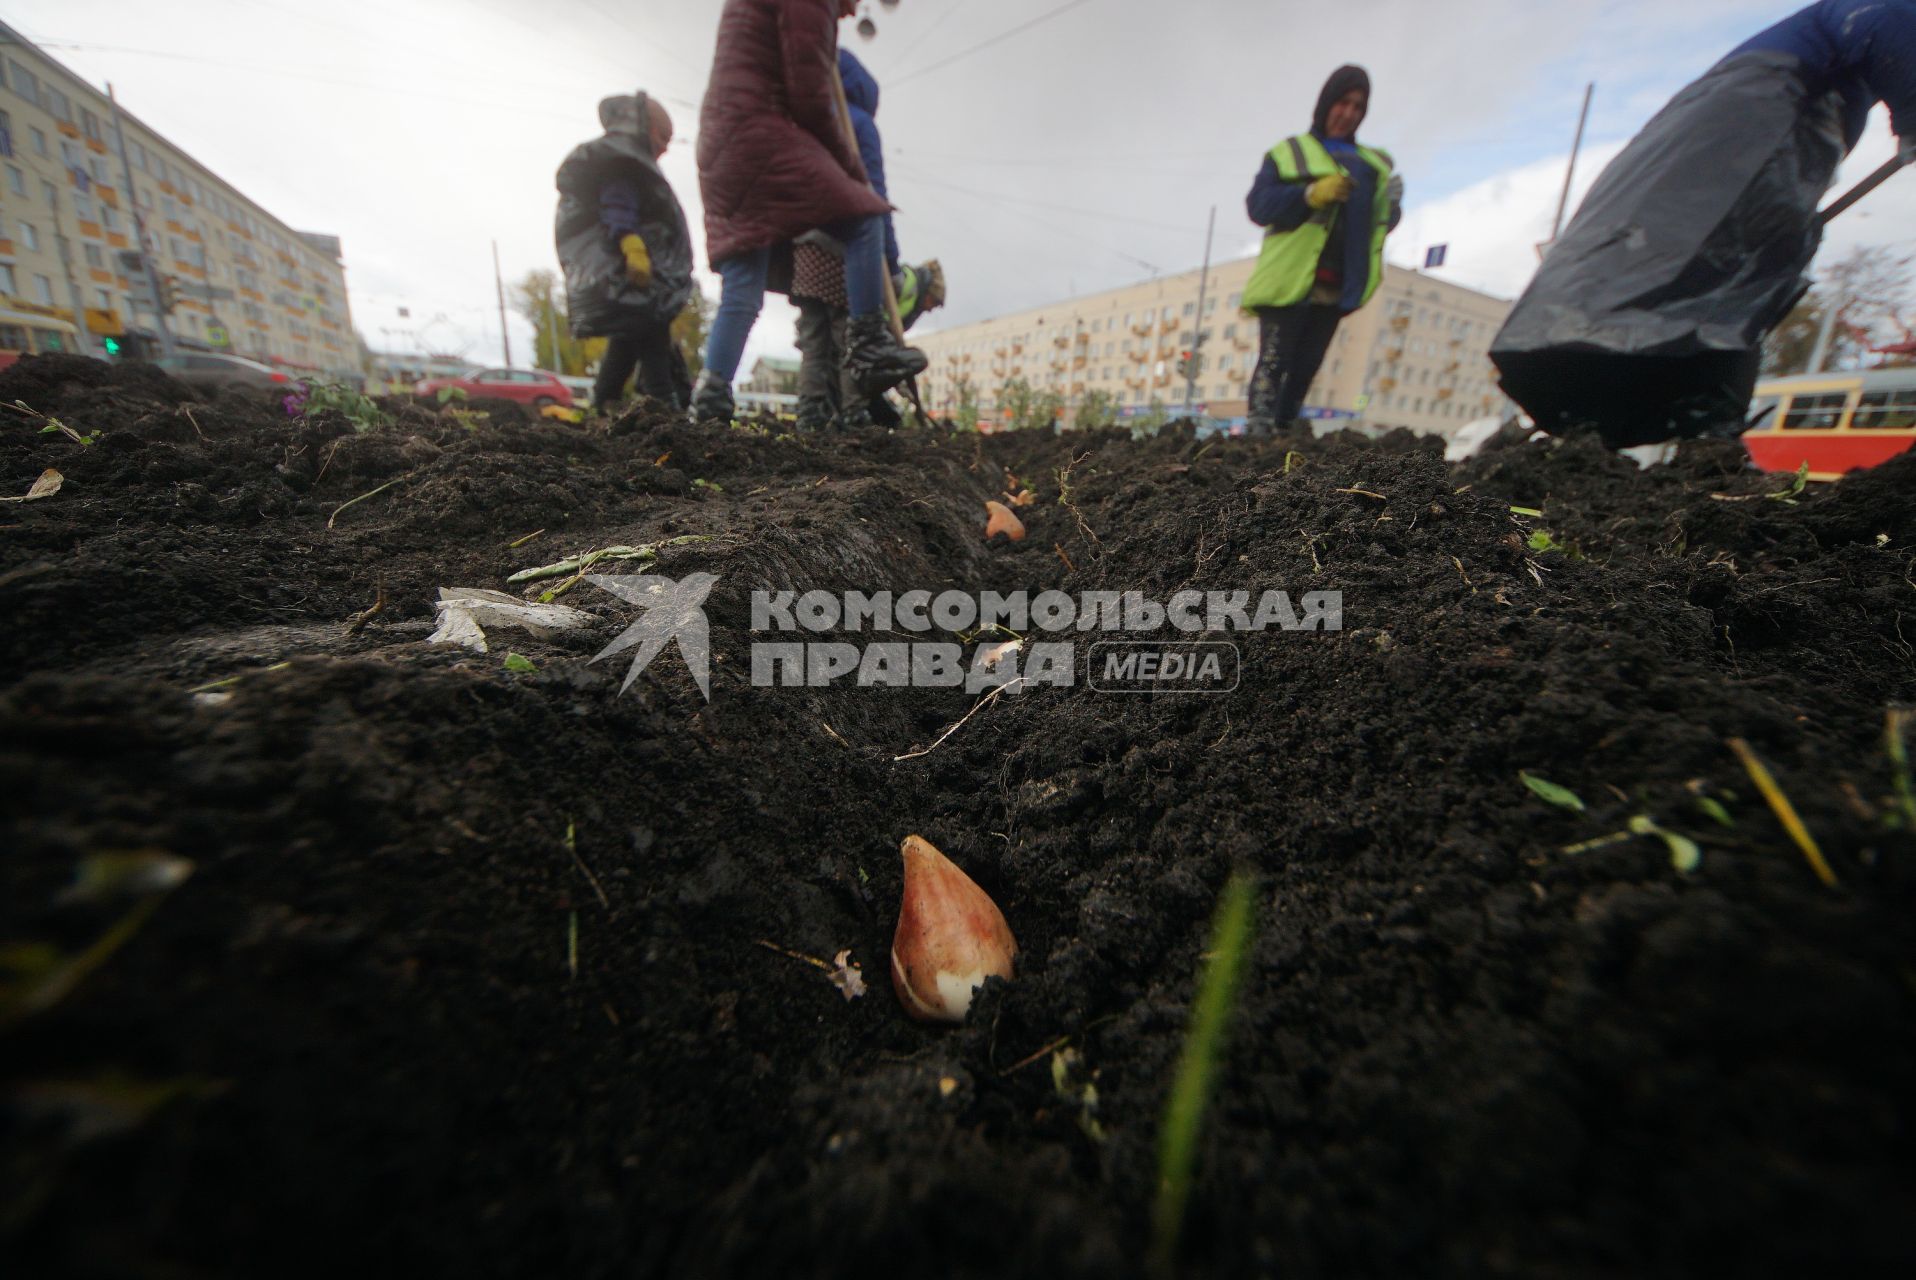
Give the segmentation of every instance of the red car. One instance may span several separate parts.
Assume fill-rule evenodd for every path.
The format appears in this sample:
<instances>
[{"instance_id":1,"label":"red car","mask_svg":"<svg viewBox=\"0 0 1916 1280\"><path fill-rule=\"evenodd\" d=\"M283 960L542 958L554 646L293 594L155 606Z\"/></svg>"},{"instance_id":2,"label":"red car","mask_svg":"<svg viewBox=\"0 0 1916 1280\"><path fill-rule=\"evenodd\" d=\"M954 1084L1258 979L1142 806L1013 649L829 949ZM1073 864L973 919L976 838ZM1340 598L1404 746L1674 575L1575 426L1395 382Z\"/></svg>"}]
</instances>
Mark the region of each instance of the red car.
<instances>
[{"instance_id":1,"label":"red car","mask_svg":"<svg viewBox=\"0 0 1916 1280\"><path fill-rule=\"evenodd\" d=\"M415 384L414 393L425 396L435 396L445 387L459 388L470 398L495 398L513 400L541 409L554 405L564 408L573 408L574 401L571 392L557 376L546 371L494 368L475 371L457 378L431 378Z\"/></svg>"}]
</instances>

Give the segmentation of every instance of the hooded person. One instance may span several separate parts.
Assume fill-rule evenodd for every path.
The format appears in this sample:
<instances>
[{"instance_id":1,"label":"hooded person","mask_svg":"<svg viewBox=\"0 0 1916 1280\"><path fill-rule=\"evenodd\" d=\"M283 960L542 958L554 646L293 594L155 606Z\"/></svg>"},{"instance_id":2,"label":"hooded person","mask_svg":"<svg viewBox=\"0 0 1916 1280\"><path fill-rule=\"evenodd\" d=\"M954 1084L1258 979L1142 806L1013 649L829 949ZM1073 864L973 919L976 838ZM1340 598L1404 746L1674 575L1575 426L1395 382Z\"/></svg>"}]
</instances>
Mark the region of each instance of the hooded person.
<instances>
[{"instance_id":1,"label":"hooded person","mask_svg":"<svg viewBox=\"0 0 1916 1280\"><path fill-rule=\"evenodd\" d=\"M796 343L801 357L797 425L800 430L819 430L835 424L847 428L898 425L899 417L882 395L859 397L841 363L848 344L848 298L845 286L843 245L821 230L801 237L792 248L790 297L799 311ZM875 119L880 97L878 82L849 49L840 48L836 57L859 153L874 191L887 198L882 139ZM908 330L919 316L944 302L943 268L934 260L919 266L901 265L892 214L884 214L885 267L893 279L903 327Z\"/></svg>"},{"instance_id":2,"label":"hooded person","mask_svg":"<svg viewBox=\"0 0 1916 1280\"><path fill-rule=\"evenodd\" d=\"M1250 220L1266 229L1259 258L1240 301L1244 310L1257 314L1260 330L1259 356L1249 389L1247 434L1264 438L1295 421L1343 317L1367 304L1384 278L1384 241L1400 220L1403 184L1388 153L1357 142L1356 134L1368 112L1371 80L1361 67L1343 66L1332 74L1321 90L1309 131L1279 141L1264 158L1245 203Z\"/></svg>"},{"instance_id":3,"label":"hooded person","mask_svg":"<svg viewBox=\"0 0 1916 1280\"><path fill-rule=\"evenodd\" d=\"M1763 340L1799 300L1823 231L1816 213L1842 159L1861 137L1872 105L1885 101L1906 154L1916 133L1916 0L1821 0L1751 38L1670 101L1603 172L1491 344L1504 390L1548 432L1596 429L1609 446L1622 448L1705 434L1740 434L1758 375Z\"/></svg>"},{"instance_id":4,"label":"hooded person","mask_svg":"<svg viewBox=\"0 0 1916 1280\"><path fill-rule=\"evenodd\" d=\"M641 393L679 408L690 401L690 381L683 355L671 341L670 326L683 309L693 289L691 243L683 210L657 162L672 138L672 122L663 107L642 93L607 97L598 106L604 134L573 149L555 176L560 197L555 228L556 247L566 283L568 315L574 336L609 340L594 387L594 407L602 410L619 399L636 366Z\"/></svg>"},{"instance_id":5,"label":"hooded person","mask_svg":"<svg viewBox=\"0 0 1916 1280\"><path fill-rule=\"evenodd\" d=\"M922 352L902 345L890 330L884 298L886 200L875 192L839 109L836 65L838 21L856 14L858 0L726 0L719 22L715 57L701 112L698 155L710 263L722 278L721 298L707 342L703 371L693 394L695 417L729 419L733 411L732 384L766 291L774 249L821 228L842 245L849 316L843 365L860 396L872 396L917 375L929 364Z\"/></svg>"}]
</instances>

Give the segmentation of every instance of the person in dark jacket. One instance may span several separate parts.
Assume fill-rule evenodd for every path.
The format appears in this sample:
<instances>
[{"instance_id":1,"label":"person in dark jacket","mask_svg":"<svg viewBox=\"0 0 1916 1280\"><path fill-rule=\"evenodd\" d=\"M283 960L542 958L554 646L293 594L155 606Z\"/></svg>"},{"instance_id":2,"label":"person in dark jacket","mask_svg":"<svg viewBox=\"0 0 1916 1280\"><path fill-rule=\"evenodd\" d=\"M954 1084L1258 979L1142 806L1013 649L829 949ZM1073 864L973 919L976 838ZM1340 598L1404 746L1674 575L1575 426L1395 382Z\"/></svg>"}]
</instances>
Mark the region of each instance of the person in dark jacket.
<instances>
[{"instance_id":1,"label":"person in dark jacket","mask_svg":"<svg viewBox=\"0 0 1916 1280\"><path fill-rule=\"evenodd\" d=\"M1402 182L1388 153L1356 142L1356 134L1368 112L1371 85L1366 71L1347 65L1332 73L1321 91L1309 132L1282 140L1265 156L1246 202L1249 219L1267 229L1257 266L1242 296L1241 306L1259 317L1260 351L1248 394L1247 434L1266 438L1295 420L1343 317L1368 303L1383 279L1383 242L1401 218Z\"/></svg>"},{"instance_id":2,"label":"person in dark jacket","mask_svg":"<svg viewBox=\"0 0 1916 1280\"><path fill-rule=\"evenodd\" d=\"M564 160L555 179L561 196L554 233L567 287L568 315L575 336L608 338L594 387L594 408L603 411L617 401L636 367L640 392L676 408L689 403L691 386L684 358L672 341L669 328L688 300L693 285L690 239L682 208L657 163L672 139L672 122L662 105L642 94L609 96L598 105L604 135L580 145Z\"/></svg>"},{"instance_id":3,"label":"person in dark jacket","mask_svg":"<svg viewBox=\"0 0 1916 1280\"><path fill-rule=\"evenodd\" d=\"M733 409L731 383L763 302L773 251L814 229L826 229L845 249L845 282L850 314L844 364L861 395L876 394L924 371L928 359L895 339L884 310L884 216L891 206L873 190L839 108L836 70L837 22L856 13L857 0L727 0L720 17L715 58L701 113L698 154L710 262L722 279L721 300L708 338L703 371L694 392L694 414L701 419L730 419Z\"/></svg>"},{"instance_id":4,"label":"person in dark jacket","mask_svg":"<svg viewBox=\"0 0 1916 1280\"><path fill-rule=\"evenodd\" d=\"M1604 171L1491 344L1504 390L1546 430L1559 433L1593 428L1617 448L1741 431L1759 370L1762 341L1799 299L1823 231L1816 213L1842 159L1861 137L1872 105L1886 102L1905 152L1916 129L1916 0L1820 0L1745 42L1667 104Z\"/></svg>"},{"instance_id":5,"label":"person in dark jacket","mask_svg":"<svg viewBox=\"0 0 1916 1280\"><path fill-rule=\"evenodd\" d=\"M844 247L823 231L808 233L793 245L790 296L798 310L797 345L801 358L796 426L801 430L820 430L835 424L844 428L898 425L898 416L883 396L859 397L842 366L842 356L848 345L848 300L844 280ZM875 118L880 98L877 82L849 49L838 49L838 67L860 156L875 192L887 198L882 141ZM902 266L891 213L884 215L886 269L893 279L903 327L908 330L920 315L942 304L944 297L943 270L935 260L919 266Z\"/></svg>"}]
</instances>

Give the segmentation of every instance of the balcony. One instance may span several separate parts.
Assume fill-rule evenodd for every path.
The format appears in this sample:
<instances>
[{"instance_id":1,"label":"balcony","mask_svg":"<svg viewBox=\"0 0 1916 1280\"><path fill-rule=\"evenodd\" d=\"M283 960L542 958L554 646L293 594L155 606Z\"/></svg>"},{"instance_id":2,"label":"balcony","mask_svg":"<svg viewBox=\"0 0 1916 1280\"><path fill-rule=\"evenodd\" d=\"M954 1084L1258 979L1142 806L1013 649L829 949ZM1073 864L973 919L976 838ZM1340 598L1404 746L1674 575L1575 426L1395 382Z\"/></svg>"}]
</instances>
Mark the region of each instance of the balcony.
<instances>
[{"instance_id":1,"label":"balcony","mask_svg":"<svg viewBox=\"0 0 1916 1280\"><path fill-rule=\"evenodd\" d=\"M81 236L96 239L102 238L102 230L98 223L82 220L77 223L78 230Z\"/></svg>"}]
</instances>

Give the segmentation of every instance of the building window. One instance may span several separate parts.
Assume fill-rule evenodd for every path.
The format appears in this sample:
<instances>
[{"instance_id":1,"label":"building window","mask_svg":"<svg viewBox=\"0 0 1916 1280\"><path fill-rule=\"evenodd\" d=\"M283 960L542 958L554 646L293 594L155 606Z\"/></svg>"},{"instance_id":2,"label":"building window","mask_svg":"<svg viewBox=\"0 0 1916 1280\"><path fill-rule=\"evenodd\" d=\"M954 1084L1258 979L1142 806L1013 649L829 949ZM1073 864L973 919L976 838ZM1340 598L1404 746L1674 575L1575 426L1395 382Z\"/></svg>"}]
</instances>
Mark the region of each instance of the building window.
<instances>
[{"instance_id":1,"label":"building window","mask_svg":"<svg viewBox=\"0 0 1916 1280\"><path fill-rule=\"evenodd\" d=\"M118 232L120 228L118 213L114 208L108 206L103 209L103 220L106 230L110 232Z\"/></svg>"},{"instance_id":2,"label":"building window","mask_svg":"<svg viewBox=\"0 0 1916 1280\"><path fill-rule=\"evenodd\" d=\"M96 288L96 296L98 309L105 310L113 310L113 303L111 295L108 290L101 288Z\"/></svg>"},{"instance_id":3,"label":"building window","mask_svg":"<svg viewBox=\"0 0 1916 1280\"><path fill-rule=\"evenodd\" d=\"M36 274L34 278L35 291L35 298L42 305L51 306L54 302L54 298L51 280L47 276Z\"/></svg>"},{"instance_id":4,"label":"building window","mask_svg":"<svg viewBox=\"0 0 1916 1280\"><path fill-rule=\"evenodd\" d=\"M37 252L40 246L37 228L32 224L23 222L19 224L23 242L29 251Z\"/></svg>"},{"instance_id":5,"label":"building window","mask_svg":"<svg viewBox=\"0 0 1916 1280\"><path fill-rule=\"evenodd\" d=\"M39 128L30 126L29 131L32 144L36 153L43 157L47 157L49 153L46 136Z\"/></svg>"},{"instance_id":6,"label":"building window","mask_svg":"<svg viewBox=\"0 0 1916 1280\"><path fill-rule=\"evenodd\" d=\"M27 192L24 174L19 168L9 165L7 169L8 186L13 194L24 197Z\"/></svg>"},{"instance_id":7,"label":"building window","mask_svg":"<svg viewBox=\"0 0 1916 1280\"><path fill-rule=\"evenodd\" d=\"M83 254L86 262L90 267L103 269L105 265L103 255L99 247L95 244L89 242L83 244Z\"/></svg>"},{"instance_id":8,"label":"building window","mask_svg":"<svg viewBox=\"0 0 1916 1280\"><path fill-rule=\"evenodd\" d=\"M9 67L13 87L16 94L29 103L40 105L39 83L36 77L28 70L16 61L9 60Z\"/></svg>"},{"instance_id":9,"label":"building window","mask_svg":"<svg viewBox=\"0 0 1916 1280\"><path fill-rule=\"evenodd\" d=\"M10 296L17 292L17 285L12 265L0 264L0 293Z\"/></svg>"}]
</instances>

